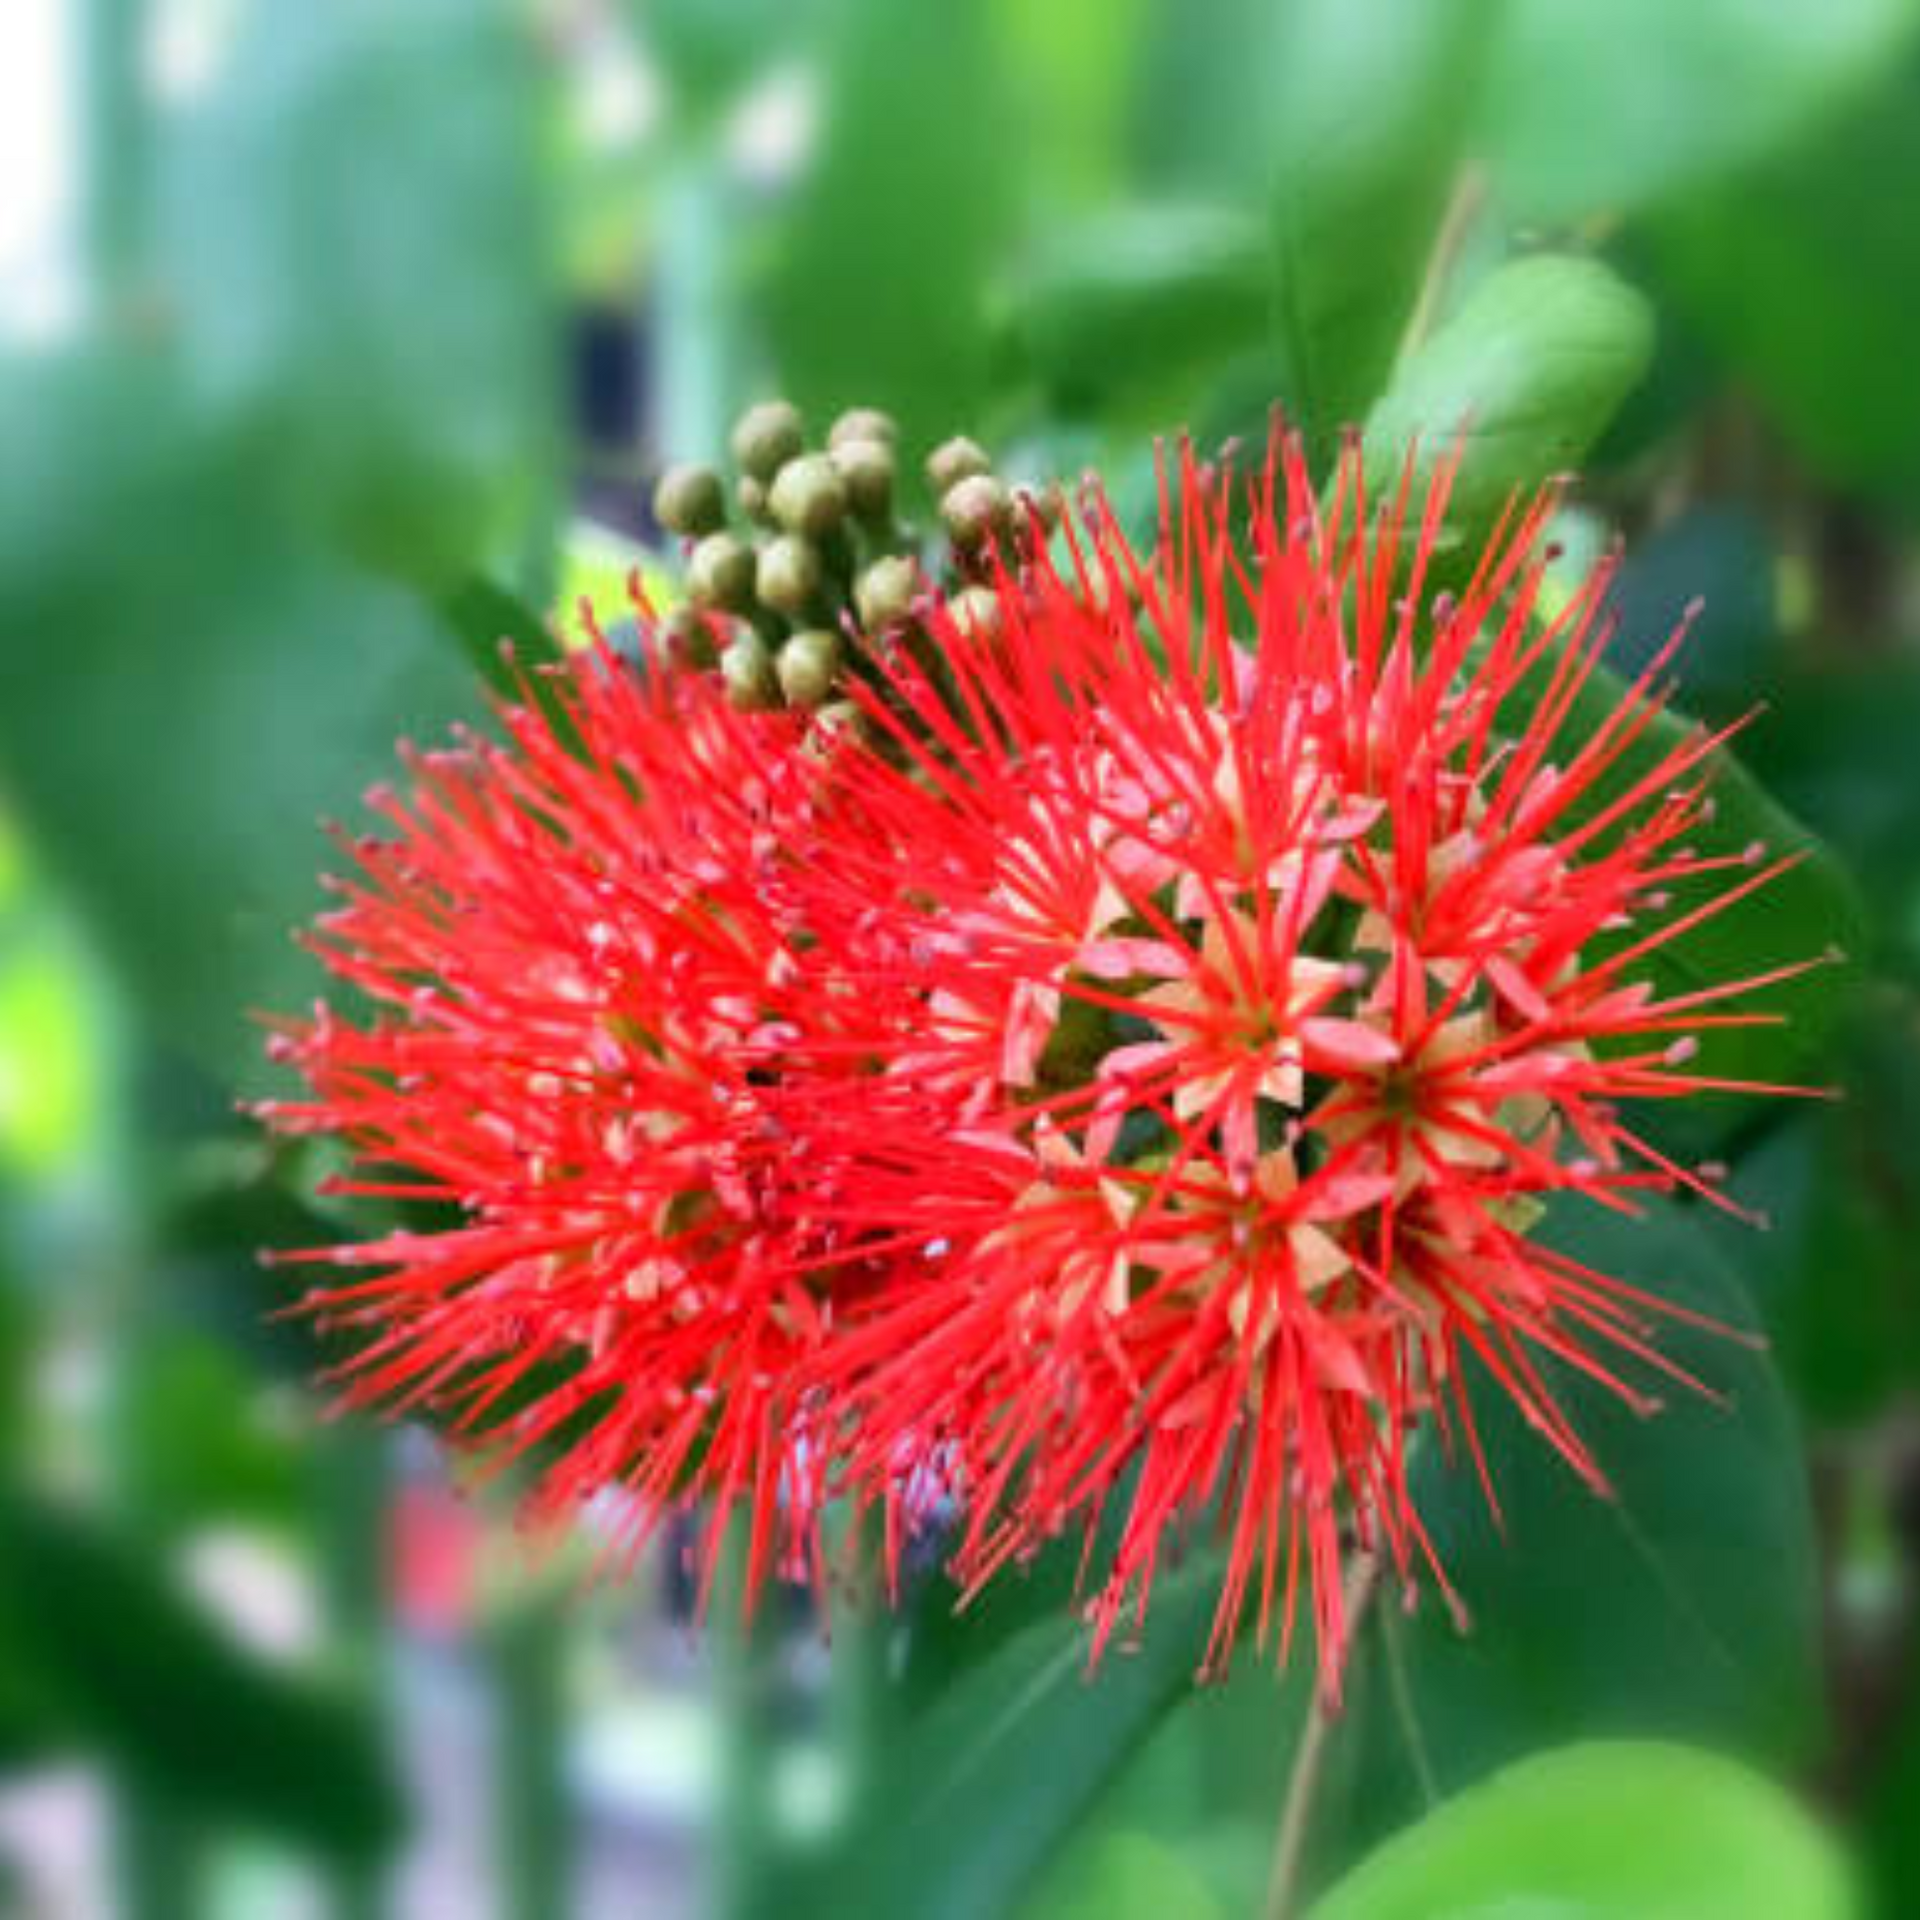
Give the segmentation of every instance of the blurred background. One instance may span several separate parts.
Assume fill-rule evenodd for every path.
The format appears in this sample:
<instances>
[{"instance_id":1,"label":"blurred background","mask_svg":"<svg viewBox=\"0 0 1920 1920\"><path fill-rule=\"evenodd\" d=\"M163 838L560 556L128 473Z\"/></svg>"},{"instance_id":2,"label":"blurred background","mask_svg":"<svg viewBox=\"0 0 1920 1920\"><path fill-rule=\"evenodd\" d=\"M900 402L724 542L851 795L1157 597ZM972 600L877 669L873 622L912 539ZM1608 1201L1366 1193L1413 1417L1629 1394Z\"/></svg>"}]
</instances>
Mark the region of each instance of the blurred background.
<instances>
[{"instance_id":1,"label":"blurred background","mask_svg":"<svg viewBox=\"0 0 1920 1920\"><path fill-rule=\"evenodd\" d=\"M285 930L315 909L321 815L348 816L402 734L431 737L474 708L493 644L671 557L646 504L664 460L717 455L739 406L780 391L820 423L854 402L893 408L913 452L965 430L1035 475L1099 468L1131 509L1151 497L1153 434L1260 435L1277 399L1326 437L1384 404L1415 314L1494 411L1532 336L1446 325L1501 260L1547 246L1601 260L1651 317L1651 345L1557 453L1586 473L1559 531L1573 563L1623 533L1622 645L1645 650L1701 595L1684 698L1709 720L1765 703L1742 756L1853 870L1869 913L1824 1075L1850 1098L1740 1132L1740 1190L1773 1227L1728 1243L1774 1342L1777 1524L1754 1508L1758 1558L1679 1563L1688 1605L1715 1624L1784 1591L1812 1596L1765 1675L1714 1683L1571 1535L1558 1549L1594 1590L1518 1595L1542 1630L1528 1677L1432 1733L1467 1773L1545 1731L1671 1731L1753 1756L1834 1821L1888 1914L1920 1912L1920 1401L1920 364L1920 6L1913 0L1363 0L10 0L0 12L0 1911L35 1916L679 1916L765 1906L769 1860L825 1856L887 1746L845 1738L900 1645L881 1631L832 1662L804 1599L742 1636L690 1630L681 1534L621 1584L580 1587L590 1549L537 1560L514 1535L511 1488L468 1489L430 1435L328 1419L313 1344L254 1250L326 1237L307 1162L262 1140L232 1105L263 1082L248 1009L302 1004L315 986ZM860 1900L781 1880L783 1912L1227 1915L1259 1877L1292 1684L1261 1668L1195 1712L1180 1702L1190 1643L1021 1733L1046 1782L947 1780L914 1874ZM1007 1710L1058 1691L1060 1663L1019 1665L1030 1616L972 1625ZM907 1661L917 1701L963 1636L929 1625ZM1583 379L1578 339L1546 342L1531 379ZM955 1736L938 1720L898 1736L898 1776ZM1303 300L1345 345L1315 362Z\"/></svg>"}]
</instances>

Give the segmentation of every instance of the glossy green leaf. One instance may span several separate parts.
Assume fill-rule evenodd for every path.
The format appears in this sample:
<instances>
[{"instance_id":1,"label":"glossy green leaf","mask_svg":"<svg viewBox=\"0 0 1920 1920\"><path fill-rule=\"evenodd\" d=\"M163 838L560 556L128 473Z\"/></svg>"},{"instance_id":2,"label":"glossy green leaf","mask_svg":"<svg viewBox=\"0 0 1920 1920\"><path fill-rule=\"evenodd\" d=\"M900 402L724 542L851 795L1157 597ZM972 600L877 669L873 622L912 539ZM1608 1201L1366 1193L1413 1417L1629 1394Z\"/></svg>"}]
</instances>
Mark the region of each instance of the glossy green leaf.
<instances>
[{"instance_id":1,"label":"glossy green leaf","mask_svg":"<svg viewBox=\"0 0 1920 1920\"><path fill-rule=\"evenodd\" d=\"M1794 1417L1768 1355L1750 1339L1756 1313L1692 1206L1654 1200L1640 1221L1586 1208L1553 1226L1552 1241L1584 1264L1715 1323L1711 1328L1652 1314L1659 1351L1715 1398L1623 1355L1615 1369L1661 1404L1642 1418L1600 1384L1549 1365L1556 1395L1613 1488L1613 1499L1595 1496L1477 1366L1468 1381L1503 1521L1493 1519L1470 1462L1429 1449L1416 1468L1415 1495L1439 1556L1471 1616L1465 1635L1430 1601L1408 1618L1386 1597L1356 1658L1372 1678L1358 1739L1365 1756L1348 1808L1356 1840L1381 1834L1433 1793L1448 1794L1540 1746L1594 1735L1707 1741L1783 1768L1805 1763L1820 1729L1819 1602L1812 1521Z\"/></svg>"},{"instance_id":2,"label":"glossy green leaf","mask_svg":"<svg viewBox=\"0 0 1920 1920\"><path fill-rule=\"evenodd\" d=\"M966 0L904 11L889 0L845 0L823 49L822 141L778 239L778 262L762 299L775 377L822 430L834 413L856 401L888 408L900 419L909 442L920 445L977 423L990 373L984 306L989 273L997 267L1014 213L1020 154L987 0Z\"/></svg>"},{"instance_id":3,"label":"glossy green leaf","mask_svg":"<svg viewBox=\"0 0 1920 1920\"><path fill-rule=\"evenodd\" d=\"M1203 1553L1156 1582L1150 1620L1137 1648L1111 1647L1096 1675L1088 1675L1086 1635L1067 1611L1049 1608L948 1679L911 1717L890 1746L881 1788L839 1844L823 1881L820 1912L913 1913L925 1920L961 1920L1002 1914L1065 1840L1104 1786L1160 1720L1192 1687L1218 1596L1219 1564Z\"/></svg>"},{"instance_id":4,"label":"glossy green leaf","mask_svg":"<svg viewBox=\"0 0 1920 1920\"><path fill-rule=\"evenodd\" d=\"M1530 490L1580 460L1650 363L1654 323L1643 297L1599 262L1574 256L1538 255L1498 268L1477 285L1450 318L1404 363L1366 421L1363 452L1370 487L1393 487L1411 453L1422 479L1463 440L1464 452L1448 515L1457 539L1487 528L1516 490Z\"/></svg>"},{"instance_id":5,"label":"glossy green leaf","mask_svg":"<svg viewBox=\"0 0 1920 1920\"><path fill-rule=\"evenodd\" d=\"M1540 1755L1449 1801L1378 1850L1311 1909L1311 1920L1754 1920L1850 1920L1860 1912L1842 1858L1831 1840L1791 1798L1763 1777L1715 1754L1660 1744L1595 1742Z\"/></svg>"},{"instance_id":6,"label":"glossy green leaf","mask_svg":"<svg viewBox=\"0 0 1920 1920\"><path fill-rule=\"evenodd\" d=\"M1912 510L1920 505L1920 384L1911 379L1912 313L1920 302L1920 228L1912 218L1913 182L1920 174L1920 61L1908 59L1852 110L1819 135L1661 210L1649 229L1662 290L1750 388L1808 464L1829 481L1878 490ZM1781 9L1781 18L1817 20L1821 10Z\"/></svg>"},{"instance_id":7,"label":"glossy green leaf","mask_svg":"<svg viewBox=\"0 0 1920 1920\"><path fill-rule=\"evenodd\" d=\"M0 1493L0 1547L8 1572L0 1588L0 1722L17 1719L7 1710L19 1704L40 1738L63 1746L85 1742L181 1804L343 1856L373 1857L394 1840L400 1823L397 1790L376 1733L366 1716L237 1646L155 1572L150 1557L78 1515L12 1488Z\"/></svg>"},{"instance_id":8,"label":"glossy green leaf","mask_svg":"<svg viewBox=\"0 0 1920 1920\"><path fill-rule=\"evenodd\" d=\"M1070 417L1106 417L1128 403L1180 412L1182 400L1220 361L1262 341L1269 312L1269 267L1263 233L1251 216L1203 205L1139 207L1077 222L1069 239L1048 247L1011 291L1008 331L1021 368L1038 380L1056 410Z\"/></svg>"},{"instance_id":9,"label":"glossy green leaf","mask_svg":"<svg viewBox=\"0 0 1920 1920\"><path fill-rule=\"evenodd\" d=\"M1912 0L1823 0L1819 5L1784 5L1765 0L1611 0L1604 6L1569 5L1563 0L1509 0L1495 46L1480 125L1505 200L1524 219L1554 221L1642 204L1767 152L1847 104L1898 50L1916 20Z\"/></svg>"},{"instance_id":10,"label":"glossy green leaf","mask_svg":"<svg viewBox=\"0 0 1920 1920\"><path fill-rule=\"evenodd\" d=\"M1411 312L1447 206L1492 11L1491 0L1440 0L1412 9L1387 0L1301 0L1281 13L1274 53L1272 241L1274 250L1275 317L1288 399L1296 420L1322 442L1335 428L1360 419L1387 381L1397 343Z\"/></svg>"}]
</instances>

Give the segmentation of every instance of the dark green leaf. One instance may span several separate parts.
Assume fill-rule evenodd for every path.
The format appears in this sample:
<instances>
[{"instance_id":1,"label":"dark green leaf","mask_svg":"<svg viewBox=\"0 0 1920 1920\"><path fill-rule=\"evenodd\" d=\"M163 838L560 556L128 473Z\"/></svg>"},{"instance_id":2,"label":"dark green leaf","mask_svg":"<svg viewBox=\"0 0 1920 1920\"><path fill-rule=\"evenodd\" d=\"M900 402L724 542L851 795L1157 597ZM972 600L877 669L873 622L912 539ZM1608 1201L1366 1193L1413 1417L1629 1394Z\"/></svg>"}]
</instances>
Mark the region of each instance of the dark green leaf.
<instances>
[{"instance_id":1,"label":"dark green leaf","mask_svg":"<svg viewBox=\"0 0 1920 1920\"><path fill-rule=\"evenodd\" d=\"M1278 342L1295 419L1318 439L1363 416L1386 381L1446 208L1492 10L1491 0L1445 0L1411 9L1389 0L1303 0L1282 12L1274 58L1276 143L1272 211Z\"/></svg>"},{"instance_id":2,"label":"dark green leaf","mask_svg":"<svg viewBox=\"0 0 1920 1920\"><path fill-rule=\"evenodd\" d=\"M1717 1754L1651 1743L1588 1743L1540 1755L1449 1801L1369 1857L1312 1909L1311 1920L1567 1920L1850 1920L1859 1911L1844 1863L1831 1841L1778 1787Z\"/></svg>"},{"instance_id":3,"label":"dark green leaf","mask_svg":"<svg viewBox=\"0 0 1920 1920\"><path fill-rule=\"evenodd\" d=\"M1365 423L1365 463L1370 487L1395 485L1410 451L1423 478L1464 438L1464 453L1450 508L1450 527L1462 539L1489 525L1516 490L1530 490L1582 458L1651 359L1652 321L1643 298L1599 262L1571 256L1539 255L1501 267L1480 282L1450 319L1407 360Z\"/></svg>"},{"instance_id":4,"label":"dark green leaf","mask_svg":"<svg viewBox=\"0 0 1920 1920\"><path fill-rule=\"evenodd\" d=\"M1438 1553L1472 1617L1463 1637L1437 1605L1405 1618L1387 1600L1358 1656L1372 1677L1362 1738L1366 1760L1350 1805L1357 1838L1379 1834L1419 1805L1424 1791L1451 1792L1541 1745L1587 1736L1666 1737L1713 1742L1781 1767L1805 1762L1820 1724L1819 1609L1811 1519L1793 1416L1767 1356L1735 1334L1659 1319L1659 1350L1720 1397L1712 1400L1623 1356L1619 1363L1636 1386L1663 1398L1658 1414L1639 1418L1599 1384L1551 1368L1557 1396L1615 1491L1612 1501L1594 1496L1478 1368L1469 1380L1505 1527L1491 1517L1470 1464L1429 1452L1418 1466L1415 1494ZM1550 1236L1575 1259L1726 1327L1750 1330L1755 1314L1743 1290L1721 1262L1695 1208L1658 1200L1638 1222L1589 1208Z\"/></svg>"},{"instance_id":5,"label":"dark green leaf","mask_svg":"<svg viewBox=\"0 0 1920 1920\"><path fill-rule=\"evenodd\" d=\"M24 1702L43 1738L77 1742L120 1763L177 1802L339 1855L369 1857L385 1849L399 1827L397 1794L375 1732L365 1716L236 1646L154 1572L147 1557L86 1520L13 1488L0 1493L0 1546L8 1571L0 1590L0 1710Z\"/></svg>"}]
</instances>

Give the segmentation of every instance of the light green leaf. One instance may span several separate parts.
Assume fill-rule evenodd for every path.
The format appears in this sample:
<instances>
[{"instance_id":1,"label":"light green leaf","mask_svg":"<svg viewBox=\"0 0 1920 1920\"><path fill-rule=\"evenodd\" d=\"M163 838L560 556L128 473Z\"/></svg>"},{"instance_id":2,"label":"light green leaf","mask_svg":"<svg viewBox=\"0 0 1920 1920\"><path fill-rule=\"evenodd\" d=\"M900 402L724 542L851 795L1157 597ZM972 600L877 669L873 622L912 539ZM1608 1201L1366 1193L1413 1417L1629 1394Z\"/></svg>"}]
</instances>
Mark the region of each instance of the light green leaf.
<instances>
[{"instance_id":1,"label":"light green leaf","mask_svg":"<svg viewBox=\"0 0 1920 1920\"><path fill-rule=\"evenodd\" d=\"M1481 124L1505 201L1523 219L1554 221L1639 205L1764 154L1837 111L1898 53L1917 16L1911 0L1824 0L1818 5L1779 4L1772 0L1613 0L1602 6L1572 5L1565 0L1510 0L1497 38Z\"/></svg>"},{"instance_id":2,"label":"light green leaf","mask_svg":"<svg viewBox=\"0 0 1920 1920\"><path fill-rule=\"evenodd\" d=\"M1756 1920L1849 1920L1860 1912L1846 1867L1833 1843L1795 1803L1767 1780L1718 1755L1660 1744L1595 1742L1540 1755L1451 1800L1375 1852L1311 1909L1311 1920Z\"/></svg>"},{"instance_id":3,"label":"light green leaf","mask_svg":"<svg viewBox=\"0 0 1920 1920\"><path fill-rule=\"evenodd\" d=\"M1650 363L1654 323L1644 299L1608 269L1589 258L1541 254L1501 267L1481 281L1450 319L1409 358L1367 419L1363 443L1369 488L1392 488L1411 454L1422 480L1463 440L1464 452L1450 507L1448 524L1458 539L1488 526L1516 490L1532 489L1579 461Z\"/></svg>"}]
</instances>

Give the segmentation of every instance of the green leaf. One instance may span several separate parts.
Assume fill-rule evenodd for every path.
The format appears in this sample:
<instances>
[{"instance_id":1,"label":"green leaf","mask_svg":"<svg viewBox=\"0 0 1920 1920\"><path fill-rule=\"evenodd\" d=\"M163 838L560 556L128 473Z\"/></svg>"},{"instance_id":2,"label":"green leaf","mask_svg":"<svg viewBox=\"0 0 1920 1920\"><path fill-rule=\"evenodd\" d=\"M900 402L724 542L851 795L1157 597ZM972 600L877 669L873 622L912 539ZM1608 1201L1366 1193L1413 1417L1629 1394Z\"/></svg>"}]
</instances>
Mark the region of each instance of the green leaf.
<instances>
[{"instance_id":1,"label":"green leaf","mask_svg":"<svg viewBox=\"0 0 1920 1920\"><path fill-rule=\"evenodd\" d=\"M10 1487L0 1491L0 1547L8 1572L0 1588L0 1718L63 1745L76 1741L126 1767L174 1801L339 1855L371 1859L392 1843L399 1826L397 1790L369 1717L236 1646L152 1570L149 1556L74 1514Z\"/></svg>"},{"instance_id":2,"label":"green leaf","mask_svg":"<svg viewBox=\"0 0 1920 1920\"><path fill-rule=\"evenodd\" d=\"M774 374L818 426L855 401L887 408L899 417L908 442L920 445L977 421L990 381L984 286L1009 230L1020 166L1020 144L1005 115L1006 83L997 63L990 0L962 0L904 11L890 0L846 0L824 52L823 141L779 238L777 267L764 297Z\"/></svg>"},{"instance_id":3,"label":"green leaf","mask_svg":"<svg viewBox=\"0 0 1920 1920\"><path fill-rule=\"evenodd\" d=\"M1911 0L1832 0L1816 6L1781 5L1772 0L1612 0L1605 6L1573 6L1562 0L1509 0L1495 47L1480 127L1505 202L1523 219L1553 222L1638 205L1760 156L1841 107L1897 53L1916 17Z\"/></svg>"},{"instance_id":4,"label":"green leaf","mask_svg":"<svg viewBox=\"0 0 1920 1920\"><path fill-rule=\"evenodd\" d=\"M1850 1877L1834 1844L1796 1804L1767 1780L1717 1755L1664 1744L1594 1742L1539 1755L1445 1804L1374 1853L1311 1909L1311 1920L1751 1920L1849 1920L1859 1912Z\"/></svg>"},{"instance_id":5,"label":"green leaf","mask_svg":"<svg viewBox=\"0 0 1920 1920\"><path fill-rule=\"evenodd\" d=\"M1449 320L1406 361L1366 422L1363 457L1370 489L1395 486L1411 453L1421 482L1463 440L1463 456L1449 511L1449 527L1462 540L1489 526L1515 491L1531 489L1580 460L1649 365L1654 331L1644 298L1597 261L1571 256L1539 255L1502 266L1479 283Z\"/></svg>"},{"instance_id":6,"label":"green leaf","mask_svg":"<svg viewBox=\"0 0 1920 1920\"><path fill-rule=\"evenodd\" d=\"M1249 216L1214 207L1160 205L1076 220L1071 236L1049 247L1011 291L1008 331L1022 367L1040 381L1057 414L1107 419L1127 402L1178 413L1197 382L1223 359L1262 340L1269 305L1268 264L1260 225Z\"/></svg>"},{"instance_id":7,"label":"green leaf","mask_svg":"<svg viewBox=\"0 0 1920 1920\"><path fill-rule=\"evenodd\" d=\"M272 483L311 503L382 568L437 582L536 521L557 490L560 343L542 77L526 25L504 0L418 0L399 10L375 0L342 0L322 8L252 9L209 94L170 126L160 150L161 266L178 348L197 402L213 418L251 418L275 437Z\"/></svg>"},{"instance_id":8,"label":"green leaf","mask_svg":"<svg viewBox=\"0 0 1920 1920\"><path fill-rule=\"evenodd\" d=\"M1087 1674L1085 1635L1069 1614L1051 1609L960 1670L913 1715L889 1748L884 1781L852 1831L841 1838L824 1879L819 1912L912 1913L920 1920L1000 1915L1066 1839L1106 1783L1192 1685L1218 1597L1220 1570L1216 1557L1203 1553L1156 1582L1150 1617L1138 1649L1111 1648L1096 1675Z\"/></svg>"},{"instance_id":9,"label":"green leaf","mask_svg":"<svg viewBox=\"0 0 1920 1920\"><path fill-rule=\"evenodd\" d=\"M1911 510L1920 507L1920 384L1911 379L1911 315L1920 304L1920 228L1912 219L1912 183L1920 171L1920 63L1909 58L1852 112L1823 134L1660 210L1649 229L1662 290L1752 390L1804 459L1827 481L1879 490ZM1782 20L1819 19L1819 9L1781 9Z\"/></svg>"},{"instance_id":10,"label":"green leaf","mask_svg":"<svg viewBox=\"0 0 1920 1920\"><path fill-rule=\"evenodd\" d=\"M1387 380L1397 341L1412 309L1447 203L1492 11L1490 0L1441 0L1412 9L1388 0L1304 0L1286 9L1277 28L1274 181L1271 209L1278 341L1294 418L1318 440L1362 417Z\"/></svg>"},{"instance_id":11,"label":"green leaf","mask_svg":"<svg viewBox=\"0 0 1920 1920\"><path fill-rule=\"evenodd\" d=\"M1436 1791L1445 1794L1542 1745L1593 1735L1700 1740L1785 1768L1806 1762L1820 1726L1819 1601L1811 1512L1792 1411L1765 1351L1719 1328L1752 1329L1755 1313L1692 1207L1661 1199L1638 1221L1589 1208L1553 1227L1550 1240L1582 1263L1719 1324L1716 1329L1655 1317L1658 1350L1719 1398L1713 1400L1622 1355L1617 1366L1664 1404L1641 1418L1599 1384L1549 1365L1556 1396L1615 1490L1609 1501L1585 1486L1478 1366L1468 1381L1504 1524L1491 1517L1470 1462L1428 1450L1415 1469L1415 1497L1440 1559L1471 1615L1465 1636L1437 1605L1403 1617L1387 1595L1356 1658L1370 1678L1361 1768L1349 1809L1356 1838L1376 1836Z\"/></svg>"},{"instance_id":12,"label":"green leaf","mask_svg":"<svg viewBox=\"0 0 1920 1920\"><path fill-rule=\"evenodd\" d=\"M288 938L321 900L314 876L330 856L318 820L350 813L364 787L394 772L394 739L408 730L438 740L454 720L477 718L474 683L450 638L414 597L320 552L282 518L252 443L210 444L193 434L169 385L138 365L88 360L43 367L0 387L0 432L36 475L36 489L0 523L0 619L18 640L0 651L0 776L53 880L70 890L157 1026L225 1076L260 1077L259 1037L247 1010L299 1008L313 995L318 972ZM118 430L129 417L148 423L137 437Z\"/></svg>"}]
</instances>

